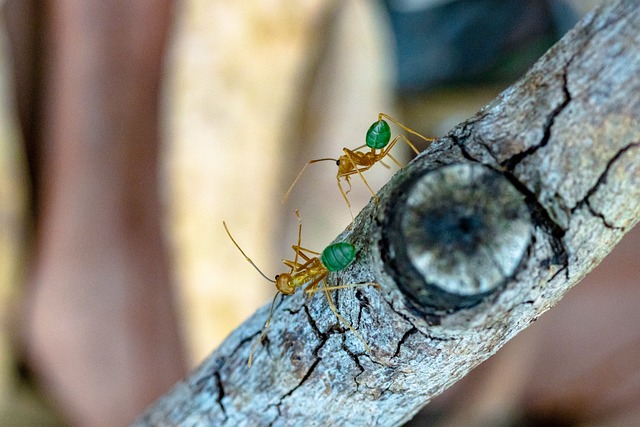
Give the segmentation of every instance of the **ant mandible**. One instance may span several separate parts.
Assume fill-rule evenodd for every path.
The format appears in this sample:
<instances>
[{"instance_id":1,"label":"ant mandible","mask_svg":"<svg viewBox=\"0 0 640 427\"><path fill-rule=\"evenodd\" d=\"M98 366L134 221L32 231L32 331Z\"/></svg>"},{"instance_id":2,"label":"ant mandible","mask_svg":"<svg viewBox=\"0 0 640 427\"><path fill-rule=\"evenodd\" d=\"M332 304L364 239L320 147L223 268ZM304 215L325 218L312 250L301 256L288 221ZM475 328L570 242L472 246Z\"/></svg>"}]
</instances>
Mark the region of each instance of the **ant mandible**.
<instances>
[{"instance_id":1,"label":"ant mandible","mask_svg":"<svg viewBox=\"0 0 640 427\"><path fill-rule=\"evenodd\" d=\"M311 160L305 164L283 197L282 201L284 203L307 167L311 164L323 161L334 161L338 167L336 178L339 189L349 208L352 217L351 205L346 194L351 190L350 176L358 174L373 196L377 204L378 198L362 174L378 162L388 167L382 160L387 156L399 167L403 167L389 152L398 140L403 140L416 154L420 153L405 135L398 135L391 141L391 132L389 124L384 119L389 120L407 132L417 136L429 143L437 138L428 138L411 129L384 113L379 113L378 120L371 125L366 134L366 143L354 149L343 148L344 154L337 159L331 158L324 158ZM346 193L341 182L341 177L350 186ZM370 147L371 151L358 151L365 147Z\"/></svg>"},{"instance_id":2,"label":"ant mandible","mask_svg":"<svg viewBox=\"0 0 640 427\"><path fill-rule=\"evenodd\" d=\"M268 278L246 254L232 236L225 222L223 221L224 228L233 243L251 265L268 281L275 284L277 292L272 301L268 317L263 327L262 333L251 349L247 365L251 366L254 351L258 343L262 342L272 317L276 299L279 294L292 295L300 287L306 285L304 292L310 294L320 291L324 292L331 309L339 321L343 322L363 343L367 351L370 352L370 348L364 339L344 317L339 314L329 291L339 289L350 288L370 285L378 287L377 283L367 283L332 286L328 286L326 280L328 273L344 269L354 261L356 252L354 246L346 242L340 242L329 245L321 254L317 252L301 247L302 222L298 211L295 212L299 222L297 245L291 246L295 253L294 260L283 260L284 265L289 267L289 271L275 276L275 280ZM325 285L321 288L317 288L321 281Z\"/></svg>"}]
</instances>

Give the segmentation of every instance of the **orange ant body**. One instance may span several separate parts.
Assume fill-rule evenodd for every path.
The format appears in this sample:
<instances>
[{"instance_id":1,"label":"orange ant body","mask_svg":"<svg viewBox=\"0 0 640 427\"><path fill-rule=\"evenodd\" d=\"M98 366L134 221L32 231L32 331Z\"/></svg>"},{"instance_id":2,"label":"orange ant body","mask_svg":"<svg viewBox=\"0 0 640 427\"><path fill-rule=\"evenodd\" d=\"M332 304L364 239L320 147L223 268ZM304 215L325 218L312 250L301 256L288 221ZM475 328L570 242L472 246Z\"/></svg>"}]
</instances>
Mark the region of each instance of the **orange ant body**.
<instances>
[{"instance_id":1,"label":"orange ant body","mask_svg":"<svg viewBox=\"0 0 640 427\"><path fill-rule=\"evenodd\" d=\"M331 309L339 321L343 322L364 344L368 353L371 350L363 338L345 318L339 314L329 291L339 289L350 288L369 285L378 286L374 283L368 283L333 286L327 286L326 278L329 272L343 270L355 260L355 248L349 243L341 242L330 245L321 253L323 254L301 247L301 241L302 223L297 209L296 214L299 220L298 239L297 245L291 246L295 253L294 260L283 260L283 262L290 270L275 276L275 280L268 278L244 252L232 236L223 220L224 227L229 237L248 262L268 281L275 284L278 291L273 299L268 317L260 337L252 347L248 361L250 368L254 351L258 343L262 341L269 325L273 312L276 299L279 294L292 295L298 288L306 285L303 292L310 294L320 290L324 292ZM318 285L322 282L324 286L319 289Z\"/></svg>"},{"instance_id":2,"label":"orange ant body","mask_svg":"<svg viewBox=\"0 0 640 427\"><path fill-rule=\"evenodd\" d=\"M350 176L358 174L373 196L376 203L378 202L377 196L362 174L378 162L388 167L382 160L387 156L399 167L403 167L389 152L398 140L402 139L416 154L420 153L405 135L398 135L392 141L390 128L384 117L406 131L430 143L436 138L428 138L410 129L384 113L379 113L377 121L371 125L366 134L366 144L353 149L343 148L344 154L337 159L331 158L324 158L312 160L306 163L282 198L284 203L307 167L311 164L323 161L334 161L338 167L336 178L339 189L351 212L351 207L347 194L351 189ZM349 187L346 192L342 186L341 179L345 180ZM370 147L371 151L358 151L365 147Z\"/></svg>"}]
</instances>

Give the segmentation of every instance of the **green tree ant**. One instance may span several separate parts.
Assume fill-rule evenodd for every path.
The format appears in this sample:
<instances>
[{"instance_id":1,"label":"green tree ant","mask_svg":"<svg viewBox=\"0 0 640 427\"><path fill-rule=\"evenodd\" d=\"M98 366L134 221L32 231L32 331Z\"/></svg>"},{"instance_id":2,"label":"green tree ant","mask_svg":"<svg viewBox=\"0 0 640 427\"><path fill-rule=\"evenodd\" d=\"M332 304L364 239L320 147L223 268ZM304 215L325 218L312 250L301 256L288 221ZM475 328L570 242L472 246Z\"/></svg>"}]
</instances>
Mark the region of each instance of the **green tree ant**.
<instances>
[{"instance_id":1,"label":"green tree ant","mask_svg":"<svg viewBox=\"0 0 640 427\"><path fill-rule=\"evenodd\" d=\"M437 138L428 138L411 129L384 113L379 113L378 120L371 125L366 133L365 144L354 149L343 148L344 154L337 159L333 158L324 158L311 160L306 163L297 176L283 197L282 201L284 203L307 167L311 164L323 161L334 161L338 167L336 178L339 189L350 210L353 219L353 215L347 194L351 189L350 177L357 173L373 196L376 203L378 202L377 196L362 174L378 162L388 167L382 160L387 156L399 167L403 167L389 152L398 140L403 140L416 154L420 153L405 135L398 135L391 141L391 131L387 119L409 133L417 136L429 143ZM342 186L341 179L345 180L349 187L346 192ZM359 151L365 147L369 147L371 151Z\"/></svg>"},{"instance_id":2,"label":"green tree ant","mask_svg":"<svg viewBox=\"0 0 640 427\"><path fill-rule=\"evenodd\" d=\"M251 367L254 350L263 339L272 317L276 299L279 294L292 295L298 288L306 285L304 292L308 294L312 294L318 291L324 291L326 297L330 307L335 316L351 330L365 346L366 350L370 353L370 348L364 339L344 317L339 314L329 291L339 289L350 288L370 285L378 287L377 283L367 283L332 286L328 286L326 281L327 273L342 270L348 266L355 260L356 254L354 246L346 242L340 242L329 245L322 253L317 252L301 247L302 222L298 211L295 212L299 222L297 245L291 246L295 253L294 260L283 260L283 262L290 270L275 276L275 280L268 278L246 254L232 236L225 222L222 222L226 232L233 243L251 265L255 268L258 273L268 281L275 284L277 292L272 301L268 317L263 327L262 333L251 349L247 365ZM323 287L317 288L322 281Z\"/></svg>"}]
</instances>

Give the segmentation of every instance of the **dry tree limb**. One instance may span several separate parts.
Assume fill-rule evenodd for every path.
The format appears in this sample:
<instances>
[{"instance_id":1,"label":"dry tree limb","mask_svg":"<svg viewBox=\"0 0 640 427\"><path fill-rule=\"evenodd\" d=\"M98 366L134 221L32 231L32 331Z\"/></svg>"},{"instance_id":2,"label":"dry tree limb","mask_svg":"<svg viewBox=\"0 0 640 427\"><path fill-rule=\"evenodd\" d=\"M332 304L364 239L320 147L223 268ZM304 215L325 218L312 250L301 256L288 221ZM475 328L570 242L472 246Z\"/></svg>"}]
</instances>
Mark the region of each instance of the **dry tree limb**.
<instances>
[{"instance_id":1,"label":"dry tree limb","mask_svg":"<svg viewBox=\"0 0 640 427\"><path fill-rule=\"evenodd\" d=\"M322 295L306 296L301 292L283 299L277 306L265 341L257 347L252 368L247 368L247 357L268 313L265 306L229 336L212 356L139 419L136 425L398 425L412 417L423 405L488 357L560 299L564 293L598 264L640 217L640 5L634 0L609 3L588 15L532 68L525 76L476 115L450 132L395 175L379 194L379 204L370 203L337 239L356 245L357 261L345 270L330 275L331 284L378 282L382 289L369 287L332 291L340 312L355 326L371 347L371 353L332 313Z\"/></svg>"}]
</instances>

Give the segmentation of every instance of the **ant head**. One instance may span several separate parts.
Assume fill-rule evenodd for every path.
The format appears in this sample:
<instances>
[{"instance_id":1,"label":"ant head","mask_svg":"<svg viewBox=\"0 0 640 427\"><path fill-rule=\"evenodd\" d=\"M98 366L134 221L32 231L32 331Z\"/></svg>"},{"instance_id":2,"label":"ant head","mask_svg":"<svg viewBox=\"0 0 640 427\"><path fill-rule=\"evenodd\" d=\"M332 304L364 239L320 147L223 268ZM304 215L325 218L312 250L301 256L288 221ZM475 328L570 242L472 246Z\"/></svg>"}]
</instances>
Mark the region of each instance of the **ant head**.
<instances>
[{"instance_id":1,"label":"ant head","mask_svg":"<svg viewBox=\"0 0 640 427\"><path fill-rule=\"evenodd\" d=\"M338 165L338 174L340 175L344 175L354 170L354 165L352 161L345 155L342 155L336 162L337 167Z\"/></svg>"},{"instance_id":2,"label":"ant head","mask_svg":"<svg viewBox=\"0 0 640 427\"><path fill-rule=\"evenodd\" d=\"M292 295L295 291L295 286L291 282L291 275L287 273L283 273L276 276L276 287L282 294L287 295Z\"/></svg>"}]
</instances>

